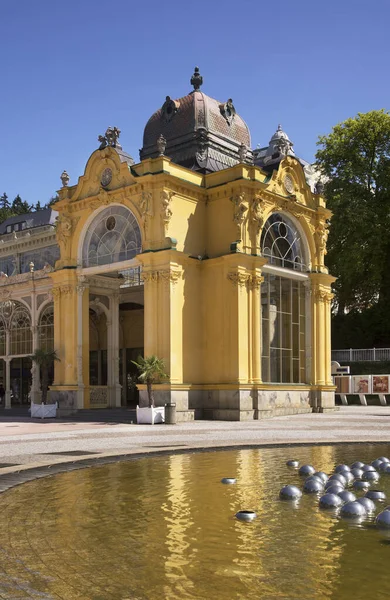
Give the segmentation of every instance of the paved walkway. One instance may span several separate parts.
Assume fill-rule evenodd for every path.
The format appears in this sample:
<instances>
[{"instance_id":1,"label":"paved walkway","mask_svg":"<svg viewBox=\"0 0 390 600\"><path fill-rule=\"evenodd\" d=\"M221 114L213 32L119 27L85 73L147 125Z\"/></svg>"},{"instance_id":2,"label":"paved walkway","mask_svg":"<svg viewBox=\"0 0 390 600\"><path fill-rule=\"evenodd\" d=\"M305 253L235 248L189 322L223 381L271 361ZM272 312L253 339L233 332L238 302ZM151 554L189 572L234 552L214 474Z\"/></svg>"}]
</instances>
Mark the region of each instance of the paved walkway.
<instances>
[{"instance_id":1,"label":"paved walkway","mask_svg":"<svg viewBox=\"0 0 390 600\"><path fill-rule=\"evenodd\" d=\"M0 475L31 468L95 458L124 455L136 455L162 451L170 451L238 446L249 446L277 444L356 442L390 442L390 407L371 406L366 407L353 406L341 408L338 412L324 414L310 414L280 417L260 421L238 422L197 421L189 424L167 425L144 425L98 422L78 422L74 420L33 421L23 417L0 417Z\"/></svg>"}]
</instances>

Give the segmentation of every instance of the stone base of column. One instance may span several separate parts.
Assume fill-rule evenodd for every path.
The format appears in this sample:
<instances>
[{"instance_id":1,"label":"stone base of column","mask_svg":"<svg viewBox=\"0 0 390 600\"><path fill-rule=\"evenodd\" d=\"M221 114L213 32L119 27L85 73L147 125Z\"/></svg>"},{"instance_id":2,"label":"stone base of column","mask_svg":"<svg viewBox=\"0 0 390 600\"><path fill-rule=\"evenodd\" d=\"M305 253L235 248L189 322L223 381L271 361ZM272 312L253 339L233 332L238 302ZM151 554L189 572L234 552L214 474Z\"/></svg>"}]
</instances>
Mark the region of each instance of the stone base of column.
<instances>
[{"instance_id":1,"label":"stone base of column","mask_svg":"<svg viewBox=\"0 0 390 600\"><path fill-rule=\"evenodd\" d=\"M323 388L316 389L311 391L311 401L312 411L317 413L328 412L338 410L340 408L335 406L335 392L333 386L331 389L327 388L323 389Z\"/></svg>"},{"instance_id":2,"label":"stone base of column","mask_svg":"<svg viewBox=\"0 0 390 600\"><path fill-rule=\"evenodd\" d=\"M50 390L50 397L51 403L58 403L57 416L59 418L65 417L76 413L78 408L78 396L77 398L78 390L76 389L70 390L68 389L60 390L58 385L56 388Z\"/></svg>"}]
</instances>

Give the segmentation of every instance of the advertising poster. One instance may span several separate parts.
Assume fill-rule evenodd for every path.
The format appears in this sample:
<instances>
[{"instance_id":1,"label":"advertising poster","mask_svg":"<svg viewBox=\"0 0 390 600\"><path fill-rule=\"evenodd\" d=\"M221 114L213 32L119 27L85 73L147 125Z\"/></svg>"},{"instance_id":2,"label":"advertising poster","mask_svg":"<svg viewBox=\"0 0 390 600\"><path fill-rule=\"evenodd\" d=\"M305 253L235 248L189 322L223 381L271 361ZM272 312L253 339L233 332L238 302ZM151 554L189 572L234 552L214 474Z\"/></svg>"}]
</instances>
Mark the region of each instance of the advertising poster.
<instances>
[{"instance_id":1,"label":"advertising poster","mask_svg":"<svg viewBox=\"0 0 390 600\"><path fill-rule=\"evenodd\" d=\"M353 383L353 393L358 394L367 394L371 393L371 375L366 375L358 376L360 375L356 375L352 377Z\"/></svg>"},{"instance_id":2,"label":"advertising poster","mask_svg":"<svg viewBox=\"0 0 390 600\"><path fill-rule=\"evenodd\" d=\"M389 375L373 375L372 378L372 392L374 393L378 393L385 394L389 393Z\"/></svg>"},{"instance_id":3,"label":"advertising poster","mask_svg":"<svg viewBox=\"0 0 390 600\"><path fill-rule=\"evenodd\" d=\"M335 375L334 380L336 387L336 394L347 394L351 393L351 377L349 376L336 376Z\"/></svg>"}]
</instances>

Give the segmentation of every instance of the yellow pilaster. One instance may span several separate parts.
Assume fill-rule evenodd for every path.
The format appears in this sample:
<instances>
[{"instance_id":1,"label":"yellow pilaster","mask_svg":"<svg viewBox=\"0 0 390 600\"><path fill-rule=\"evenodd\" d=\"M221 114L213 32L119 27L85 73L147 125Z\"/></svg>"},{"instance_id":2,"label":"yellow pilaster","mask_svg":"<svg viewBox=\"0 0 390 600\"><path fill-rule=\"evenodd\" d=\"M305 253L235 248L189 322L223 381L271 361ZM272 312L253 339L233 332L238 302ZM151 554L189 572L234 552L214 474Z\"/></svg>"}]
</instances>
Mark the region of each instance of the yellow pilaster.
<instances>
[{"instance_id":1,"label":"yellow pilaster","mask_svg":"<svg viewBox=\"0 0 390 600\"><path fill-rule=\"evenodd\" d=\"M54 347L57 352L60 359L59 366L56 365L55 378L53 386L77 386L77 281L76 272L71 269L66 269L51 273L53 281L54 313Z\"/></svg>"},{"instance_id":2,"label":"yellow pilaster","mask_svg":"<svg viewBox=\"0 0 390 600\"><path fill-rule=\"evenodd\" d=\"M317 386L327 386L332 385L330 373L331 363L330 321L331 313L331 303L332 295L330 286L336 279L328 274L320 273L313 273L310 275L312 290L312 349L313 355L312 368L313 384Z\"/></svg>"}]
</instances>

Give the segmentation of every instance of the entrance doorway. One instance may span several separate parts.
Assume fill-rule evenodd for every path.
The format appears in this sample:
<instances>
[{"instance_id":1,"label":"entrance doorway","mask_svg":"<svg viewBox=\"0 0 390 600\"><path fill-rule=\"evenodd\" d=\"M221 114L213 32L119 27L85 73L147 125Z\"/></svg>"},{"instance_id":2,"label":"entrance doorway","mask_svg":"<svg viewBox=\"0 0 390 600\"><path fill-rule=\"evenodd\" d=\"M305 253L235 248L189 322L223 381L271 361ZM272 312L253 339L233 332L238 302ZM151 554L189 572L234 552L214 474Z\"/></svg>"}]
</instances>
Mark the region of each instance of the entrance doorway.
<instances>
[{"instance_id":1,"label":"entrance doorway","mask_svg":"<svg viewBox=\"0 0 390 600\"><path fill-rule=\"evenodd\" d=\"M29 393L31 388L32 378L31 374L32 362L30 357L19 357L17 358L13 358L10 363L10 378L11 400L11 406L20 405L26 405L30 403ZM0 380L4 382L5 378L0 375ZM2 368L4 369L4 361L2 361ZM5 375L4 370L3 373Z\"/></svg>"}]
</instances>

